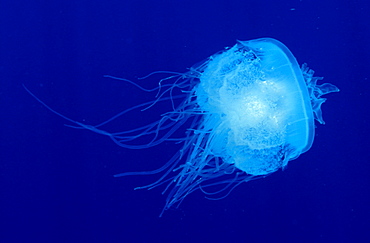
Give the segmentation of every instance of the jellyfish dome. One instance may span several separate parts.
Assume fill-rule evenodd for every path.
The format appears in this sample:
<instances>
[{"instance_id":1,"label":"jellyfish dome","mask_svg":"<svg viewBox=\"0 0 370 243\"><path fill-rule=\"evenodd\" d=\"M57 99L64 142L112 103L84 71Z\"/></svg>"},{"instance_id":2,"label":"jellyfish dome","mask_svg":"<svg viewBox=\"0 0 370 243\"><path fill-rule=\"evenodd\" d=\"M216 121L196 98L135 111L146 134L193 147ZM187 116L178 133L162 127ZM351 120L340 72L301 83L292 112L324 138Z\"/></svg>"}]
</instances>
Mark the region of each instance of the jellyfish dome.
<instances>
[{"instance_id":1,"label":"jellyfish dome","mask_svg":"<svg viewBox=\"0 0 370 243\"><path fill-rule=\"evenodd\" d=\"M232 189L244 182L263 177L287 166L288 162L297 158L301 154L309 150L312 145L315 131L314 119L323 124L321 105L326 99L320 96L340 90L335 86L326 82L318 86L317 82L323 78L313 76L314 72L304 64L300 66L295 58L286 46L277 40L268 38L246 41L239 41L233 46L211 56L199 65L193 67L186 73L164 72L172 76L160 80L156 98L153 102L141 104L124 111L96 126L88 125L70 119L53 110L35 97L49 109L80 127L108 136L121 147L132 149L144 149L165 142L180 143L182 147L170 160L157 170L140 172L125 172L115 176L160 174L159 179L152 184L140 187L150 189L167 183L164 192L168 194L164 210L181 203L186 196L198 189L204 192L208 198L221 198L227 196ZM135 109L149 109L161 102L170 102L173 108L159 117L157 121L144 126L129 130L117 132L108 132L101 127ZM139 87L137 84L125 79L120 79L131 83ZM175 90L180 90L182 94L176 94ZM182 132L183 137L174 136ZM148 142L142 143L144 138Z\"/></svg>"},{"instance_id":2,"label":"jellyfish dome","mask_svg":"<svg viewBox=\"0 0 370 243\"><path fill-rule=\"evenodd\" d=\"M318 114L317 119L323 124L320 106L325 100L315 96L310 89L316 89L318 95L338 90L335 86L328 84L318 88L312 81L313 72L304 65L301 69L291 52L281 42L268 38L249 41L240 41L232 48L220 54L213 56L202 74L196 92L199 107L209 115L205 121L217 137L212 136L209 145L212 153L250 175L266 175L286 166L289 161L294 159L310 148L313 142L314 128L314 113Z\"/></svg>"}]
</instances>

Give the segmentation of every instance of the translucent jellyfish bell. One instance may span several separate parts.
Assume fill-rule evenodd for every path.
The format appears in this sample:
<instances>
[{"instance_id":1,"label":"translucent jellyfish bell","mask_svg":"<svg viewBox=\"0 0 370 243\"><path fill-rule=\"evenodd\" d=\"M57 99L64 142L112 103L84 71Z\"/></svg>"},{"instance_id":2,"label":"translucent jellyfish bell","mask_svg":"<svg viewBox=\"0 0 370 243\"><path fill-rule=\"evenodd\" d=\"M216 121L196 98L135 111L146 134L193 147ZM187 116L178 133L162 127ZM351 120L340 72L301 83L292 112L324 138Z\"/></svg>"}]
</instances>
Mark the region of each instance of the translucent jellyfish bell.
<instances>
[{"instance_id":1,"label":"translucent jellyfish bell","mask_svg":"<svg viewBox=\"0 0 370 243\"><path fill-rule=\"evenodd\" d=\"M234 164L239 169L251 175L265 175L287 165L288 161L296 158L302 153L307 151L313 143L314 127L314 114L319 122L323 123L320 106L326 99L320 99L321 95L332 92L339 91L334 85L328 84L317 86L316 82L319 78L313 78L313 71L308 69L305 64L300 68L295 58L285 45L278 41L270 38L265 38L248 41L240 41L234 46L228 50L212 57L206 68L200 77L200 83L196 93L199 105L202 109L214 114L222 114L221 119L227 128L222 139L217 140L218 145L213 152L224 159L227 163Z\"/></svg>"},{"instance_id":2,"label":"translucent jellyfish bell","mask_svg":"<svg viewBox=\"0 0 370 243\"><path fill-rule=\"evenodd\" d=\"M325 94L340 91L337 87L328 83L317 85L318 77L313 77L314 72L304 64L300 67L292 54L280 41L269 38L247 41L240 41L232 47L213 55L201 64L193 67L187 73L155 72L151 74L166 73L173 75L160 81L160 86L153 90L147 90L128 80L107 76L131 83L145 91L157 91L157 98L152 102L141 104L126 110L98 125L87 125L64 116L48 106L31 93L34 97L51 111L78 126L109 137L119 146L132 149L143 149L155 146L163 142L182 144L181 148L170 160L157 170L140 172L125 172L115 176L161 174L158 180L149 185L140 187L150 189L167 183L165 190L168 194L164 210L179 204L190 193L198 189L202 190L209 198L221 198L227 196L230 191L241 183L265 176L287 166L288 162L310 149L314 136L314 119L323 124L321 105L326 99L320 97ZM173 109L159 116L158 120L147 125L129 130L114 132L108 132L102 128L113 120L125 115L134 109L150 109L160 102L171 102ZM175 95L176 88L181 91L181 95ZM183 137L173 136L182 132ZM209 191L215 185L217 190Z\"/></svg>"}]
</instances>

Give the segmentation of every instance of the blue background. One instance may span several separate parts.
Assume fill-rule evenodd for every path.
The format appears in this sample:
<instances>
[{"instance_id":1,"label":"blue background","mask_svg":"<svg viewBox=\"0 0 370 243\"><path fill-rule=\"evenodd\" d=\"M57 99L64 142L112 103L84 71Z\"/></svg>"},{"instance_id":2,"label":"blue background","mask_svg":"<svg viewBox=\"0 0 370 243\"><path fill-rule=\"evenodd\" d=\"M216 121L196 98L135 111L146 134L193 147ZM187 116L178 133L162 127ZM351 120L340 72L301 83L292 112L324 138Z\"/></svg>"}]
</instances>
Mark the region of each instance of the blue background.
<instances>
[{"instance_id":1,"label":"blue background","mask_svg":"<svg viewBox=\"0 0 370 243\"><path fill-rule=\"evenodd\" d=\"M370 27L368 1L285 0L281 1L222 0L216 1L146 1L134 0L16 1L2 0L0 6L0 242L288 242L370 242L369 115L369 39ZM165 144L146 150L129 150L118 147L108 138L91 132L72 129L62 125L67 122L44 108L22 88L23 83L40 98L56 110L76 120L95 125L124 109L151 99L153 94L142 92L126 83L104 78L105 73L134 80L156 70L185 72L189 67L239 40L248 40L262 37L276 38L288 46L300 63L305 62L328 82L338 85L342 92L327 95L328 100L323 106L325 125L317 125L314 145L309 151L290 163L287 170L277 172L266 178L239 185L226 199L215 201L206 200L201 192L194 192L176 209L167 211L162 218L158 217L165 200L161 188L134 191L133 187L147 184L155 180L156 176L112 178L115 173L155 169L159 167L179 149L177 145ZM163 111L160 106L143 115L135 114L110 125L107 130L118 131L152 121ZM139 81L146 87L156 87L157 79Z\"/></svg>"}]
</instances>

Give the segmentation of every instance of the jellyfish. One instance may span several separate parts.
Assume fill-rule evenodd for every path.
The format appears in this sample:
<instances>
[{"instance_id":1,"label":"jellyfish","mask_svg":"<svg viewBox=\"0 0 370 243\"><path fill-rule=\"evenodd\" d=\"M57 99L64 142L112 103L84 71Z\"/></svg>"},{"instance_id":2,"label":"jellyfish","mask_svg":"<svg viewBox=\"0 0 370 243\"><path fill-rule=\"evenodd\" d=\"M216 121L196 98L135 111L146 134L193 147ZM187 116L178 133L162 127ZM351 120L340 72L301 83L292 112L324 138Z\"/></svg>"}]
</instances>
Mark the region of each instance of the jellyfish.
<instances>
[{"instance_id":1,"label":"jellyfish","mask_svg":"<svg viewBox=\"0 0 370 243\"><path fill-rule=\"evenodd\" d=\"M239 41L233 46L211 56L204 61L192 67L186 73L166 72L153 72L145 78L161 73L167 73L168 77L161 79L157 88L148 90L129 80L111 76L107 77L126 81L148 92L156 92L155 98L151 101L132 107L97 125L88 125L71 119L55 111L32 94L36 99L53 112L74 124L74 127L85 129L107 136L121 147L131 149L144 149L168 142L180 144L181 148L161 167L153 171L133 172L125 172L114 176L144 175L159 174L158 178L155 182L135 189L151 189L165 184L164 193L168 194L161 214L170 207L177 207L187 195L199 189L210 199L217 199L225 197L237 186L245 182L260 178L287 167L288 162L296 159L311 148L314 138L315 127L314 120L324 125L321 108L326 99L321 97L328 93L340 91L337 87L329 83L317 84L322 78L313 76L314 72L305 64L300 66L290 50L283 43L271 38L263 38L248 41ZM109 132L101 128L113 120L123 116L133 110L143 110L151 109L161 102L169 102L172 108L160 116L157 121L133 129L117 132Z\"/></svg>"}]
</instances>

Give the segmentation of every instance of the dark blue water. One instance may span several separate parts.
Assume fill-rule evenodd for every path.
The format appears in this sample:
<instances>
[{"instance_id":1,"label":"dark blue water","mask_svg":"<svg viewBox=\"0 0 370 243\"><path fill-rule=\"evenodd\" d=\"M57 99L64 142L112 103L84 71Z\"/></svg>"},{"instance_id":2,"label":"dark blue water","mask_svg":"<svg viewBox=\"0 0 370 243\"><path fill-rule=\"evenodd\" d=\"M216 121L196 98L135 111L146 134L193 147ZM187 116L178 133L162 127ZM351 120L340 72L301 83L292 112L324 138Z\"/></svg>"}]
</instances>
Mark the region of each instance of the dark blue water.
<instances>
[{"instance_id":1,"label":"dark blue water","mask_svg":"<svg viewBox=\"0 0 370 243\"><path fill-rule=\"evenodd\" d=\"M370 30L368 1L247 1L141 1L135 0L113 1L17 1L3 0L0 6L0 242L370 242L369 115L369 99ZM329 94L323 108L326 125L317 125L315 141L312 149L290 163L286 171L279 171L266 178L239 185L226 199L215 201L206 200L200 191L190 194L177 209L166 211L162 218L158 218L165 201L161 188L133 191L134 187L155 181L156 176L113 178L116 173L154 169L166 162L180 147L169 143L147 150L129 150L118 147L109 138L84 130L79 130L64 126L67 122L46 109L23 89L22 83L54 109L76 120L90 124L96 124L129 107L150 100L153 96L126 83L104 78L106 74L133 79L157 70L185 72L188 68L227 46L233 46L237 40L248 40L263 37L276 38L288 46L300 63L305 62L328 82L338 85L342 92ZM162 111L159 106L143 116L137 113L111 124L107 130L118 131L155 120ZM156 87L158 81L154 78L140 81L146 88Z\"/></svg>"}]
</instances>

